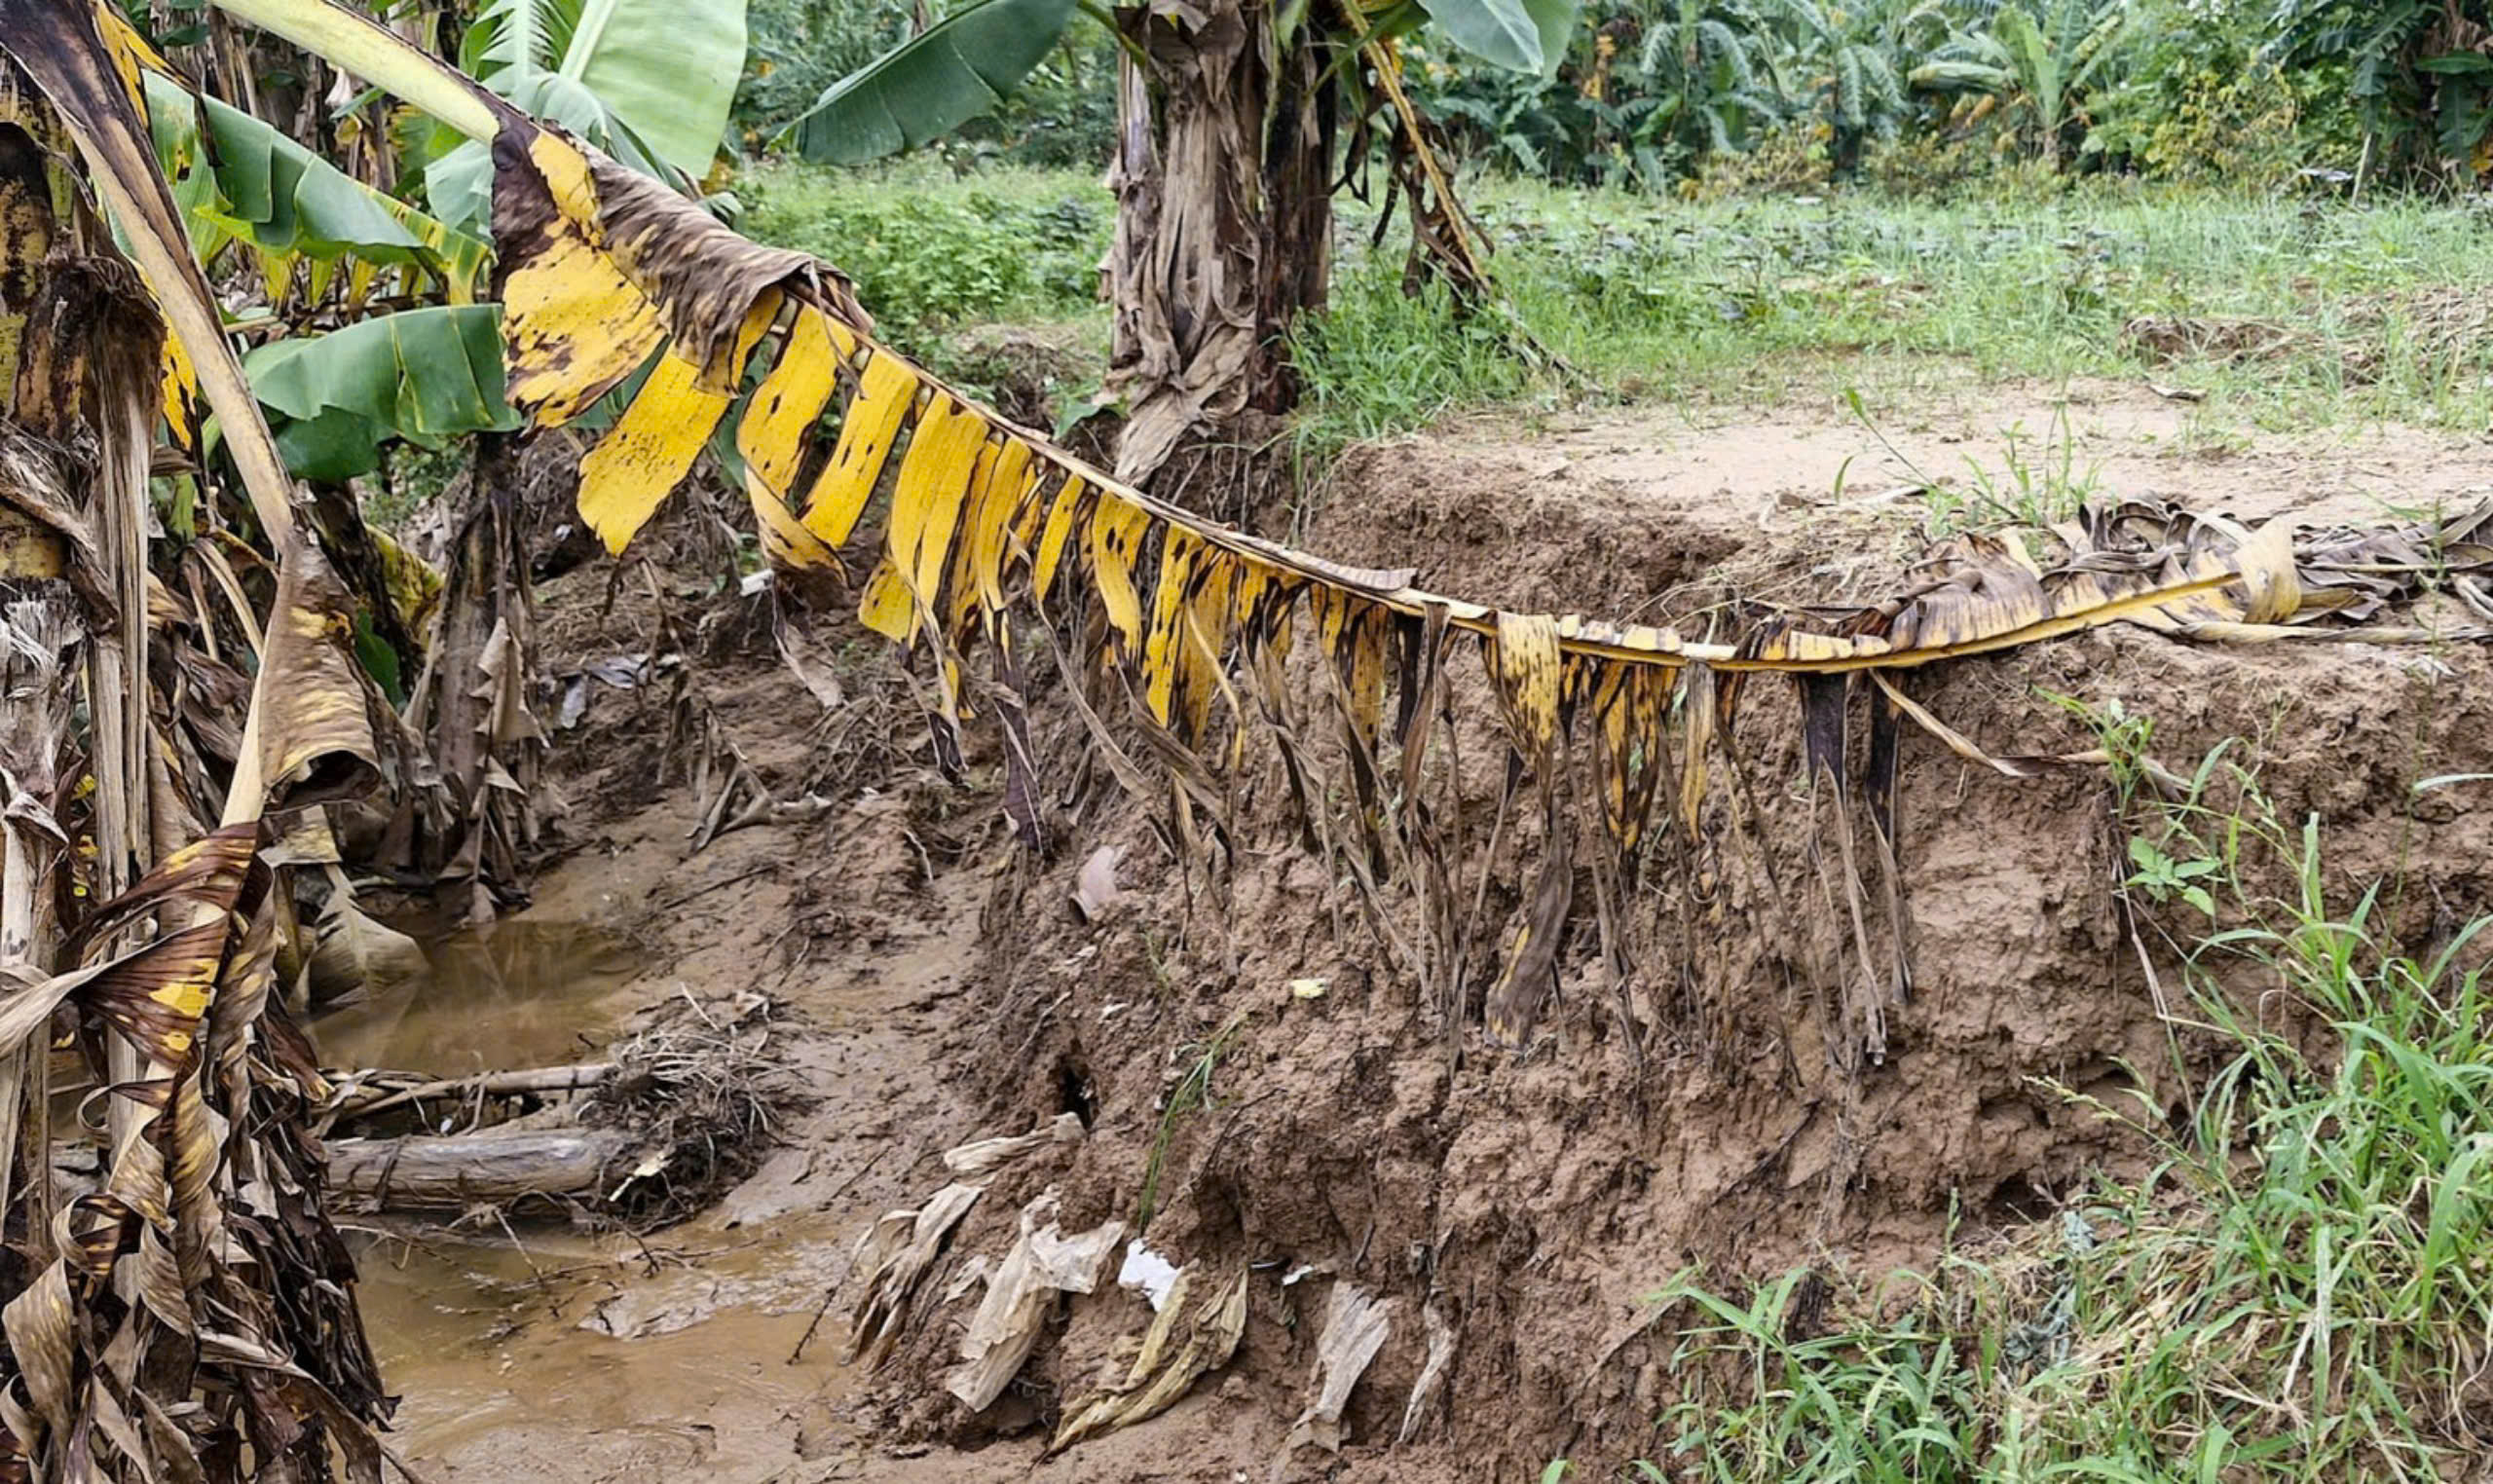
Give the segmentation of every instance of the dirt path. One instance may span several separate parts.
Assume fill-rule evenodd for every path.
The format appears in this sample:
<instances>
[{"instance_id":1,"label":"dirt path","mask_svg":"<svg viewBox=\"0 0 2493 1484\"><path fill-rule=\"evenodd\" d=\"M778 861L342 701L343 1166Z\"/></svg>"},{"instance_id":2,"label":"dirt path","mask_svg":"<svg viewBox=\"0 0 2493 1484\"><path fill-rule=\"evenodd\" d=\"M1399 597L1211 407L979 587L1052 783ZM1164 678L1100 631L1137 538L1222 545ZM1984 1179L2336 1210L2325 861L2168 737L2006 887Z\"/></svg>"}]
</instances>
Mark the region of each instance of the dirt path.
<instances>
[{"instance_id":1,"label":"dirt path","mask_svg":"<svg viewBox=\"0 0 2493 1484\"><path fill-rule=\"evenodd\" d=\"M1266 1477L1303 1396L1326 1280L1396 1294L1403 1321L1348 1416L1353 1451L1285 1475L1418 1481L1525 1476L1572 1446L1634 1458L1674 1385L1644 1297L1691 1261L1737 1275L1805 1260L1835 1274L1921 1259L1961 1211L2006 1227L2042 1212L2113 1146L2098 1127L2033 1090L2041 1076L2111 1097L2166 1048L2106 903L2106 812L2099 778L2066 774L2012 786L1915 743L1903 785L1925 985L1894 1026L1896 1055L1839 1099L1780 942L1730 897L1701 969L1751 988L1700 1026L1656 993L1630 1003L1656 1059L1623 1052L1589 970L1569 969L1552 1028L1531 1057L1453 1063L1389 962L1280 832L1242 850L1218 904L1162 855L1141 808L1095 808L1043 866L1017 858L987 794L949 791L915 761L915 720L837 744L901 760L881 784L812 821L754 826L688 852L695 801L657 783L653 709L606 694L566 754L577 848L508 930L627 949L574 954L598 980L566 1012L614 1033L658 1002L765 996L776 1044L812 1098L761 1168L704 1215L643 1241L481 1221L460 1241L382 1239L367 1261L366 1311L401 1410L403 1449L443 1481L1220 1480ZM1519 606L1669 610L1723 577L1781 596L1877 584L1899 540L1897 483L2004 462L2014 427L2026 460L2056 426L2088 488L2261 514L2286 507L2365 519L2493 486L2482 440L2383 428L2299 438L2201 436L2185 404L2099 385L1882 418L1885 443L1836 408L1693 425L1645 413L1460 427L1354 456L1309 539L1342 560L1417 564L1445 590ZM2011 752L2084 745L2031 688L2120 699L2166 719L2177 757L2233 731L2262 731L2281 810L2323 814L2353 870L2418 856L2451 913L2483 906L2493 815L2458 806L2410 822L2412 775L2485 734L2467 679L2350 645L2220 653L2124 631L1935 675L1925 701ZM1241 1358L1161 1418L1043 1462L1034 1426L1072 1391L1118 1368L1148 1314L1117 1292L1078 1304L991 1419L965 1424L937 1386L978 1284L1040 1189L1064 1190L1068 1229L1132 1212L1148 1169L1164 1182L1155 1244L1246 1269L1253 1296ZM1078 1103L1091 1137L1000 1180L962 1226L931 1285L950 1288L879 1381L837 1363L851 1249L870 1223L943 1185L945 1148L1032 1127ZM835 771L818 752L821 704L758 644L714 671L717 711L761 774L791 795ZM567 1027L434 1022L446 1065L521 1063ZM1422 1364L1421 1308L1462 1331L1461 1359L1409 1447L1391 1446ZM1129 909L1094 926L1065 910L1073 871L1098 843L1124 846ZM1179 1071L1235 1022L1209 1117L1165 1116ZM1769 815L1795 766L1788 725L1744 721ZM575 654L632 642L590 623L597 584L553 599Z\"/></svg>"}]
</instances>

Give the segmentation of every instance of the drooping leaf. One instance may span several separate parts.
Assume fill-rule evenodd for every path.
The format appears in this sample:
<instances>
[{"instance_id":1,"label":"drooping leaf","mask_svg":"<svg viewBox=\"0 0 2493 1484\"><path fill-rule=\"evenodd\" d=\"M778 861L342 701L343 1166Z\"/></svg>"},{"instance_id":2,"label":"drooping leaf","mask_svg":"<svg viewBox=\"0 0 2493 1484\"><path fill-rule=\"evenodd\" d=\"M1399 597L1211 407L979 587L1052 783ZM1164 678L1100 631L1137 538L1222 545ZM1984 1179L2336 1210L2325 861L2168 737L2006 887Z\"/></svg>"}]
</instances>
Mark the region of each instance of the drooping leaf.
<instances>
[{"instance_id":1,"label":"drooping leaf","mask_svg":"<svg viewBox=\"0 0 2493 1484\"><path fill-rule=\"evenodd\" d=\"M567 421L650 368L582 464L581 510L618 550L655 514L714 427L732 427L757 521L780 562L835 567L863 514L886 502L891 516L868 546L861 616L898 642L933 650L936 692L926 709L939 762L958 766L957 727L974 704L992 700L1010 734L1020 702L1011 652L1016 633L1044 636L1067 670L1089 664L1094 685L1063 687L1111 776L1138 797L1161 784L1170 836L1189 861L1230 844L1232 801L1205 747L1210 707L1249 677L1301 807L1352 815L1353 835L1317 842L1370 899L1390 872L1442 882L1444 872L1399 870L1420 837L1388 814L1385 755L1415 742L1381 723L1397 670L1387 655L1469 639L1509 717L1508 805L1528 776L1544 802L1535 883L1502 934L1505 960L1485 1008L1493 1033L1523 1041L1581 915L1575 798L1599 798L1615 854L1651 798L1673 793L1679 842L1692 845L1706 828L1718 755L1736 761L1733 715L1752 676L1801 679L1821 773L1852 771L1838 739L1851 672L1895 673L2126 621L2188 636L2271 639L2313 632L2346 634L2344 574L2303 575L2308 546L2279 521L2255 529L2137 502L2054 527L2043 556L2014 533L1972 533L1931 550L1910 591L1868 607L1761 611L1709 637L1581 614L1517 614L1415 587L1412 571L1358 569L1251 536L1134 489L986 408L881 344L837 270L802 254L753 245L655 183L530 120L503 118L493 149L512 404L548 422ZM1895 962L1845 980L1847 1032L1876 1053L1879 1011L1852 990L1909 982L1899 892L1883 933L1870 930L1858 850L1849 818L1863 798L1841 780L1821 797L1838 812L1828 863L1852 909L1847 954ZM1351 790L1310 788L1281 660L1310 633L1341 730ZM1587 714L1628 782L1616 793L1556 787ZM1457 971L1464 950L1417 944L1382 910L1369 916L1394 958L1424 981ZM2443 550L2483 524L2481 515L2405 535L2400 545ZM1607 934L1618 868L1594 850L1590 893ZM1878 849L1896 838L1892 795L1872 787ZM964 659L975 643L992 646L996 680L983 686ZM1115 728L1093 701L1123 686L1133 698ZM1021 798L1040 797L1025 751L1015 756ZM1064 630L1094 636L1078 661L1059 642ZM1135 737L1159 768L1148 775L1127 744ZM760 361L770 368L751 397L741 392ZM1921 717L1898 703L1880 725Z\"/></svg>"},{"instance_id":2,"label":"drooping leaf","mask_svg":"<svg viewBox=\"0 0 2493 1484\"><path fill-rule=\"evenodd\" d=\"M922 145L997 107L1058 42L1075 12L1074 0L984 0L951 16L834 85L779 136L809 161L855 166Z\"/></svg>"},{"instance_id":3,"label":"drooping leaf","mask_svg":"<svg viewBox=\"0 0 2493 1484\"><path fill-rule=\"evenodd\" d=\"M1424 8L1453 44L1492 64L1519 72L1538 73L1544 70L1547 54L1544 42L1544 15L1555 9L1550 4L1529 5L1526 0L1420 0Z\"/></svg>"},{"instance_id":4,"label":"drooping leaf","mask_svg":"<svg viewBox=\"0 0 2493 1484\"><path fill-rule=\"evenodd\" d=\"M213 98L199 99L167 76L150 70L145 78L149 122L159 160L188 214L194 245L206 258L228 240L240 240L275 258L302 255L324 261L350 256L375 263L412 266L440 277L462 302L471 297L488 252L484 243L347 175L309 149L263 122Z\"/></svg>"},{"instance_id":5,"label":"drooping leaf","mask_svg":"<svg viewBox=\"0 0 2493 1484\"><path fill-rule=\"evenodd\" d=\"M636 130L584 84L554 72L539 72L513 84L508 91L509 101L523 112L557 124L593 142L626 166L676 185L686 178L642 139ZM427 197L443 220L470 233L489 234L493 169L489 150L482 142L467 141L427 165Z\"/></svg>"},{"instance_id":6,"label":"drooping leaf","mask_svg":"<svg viewBox=\"0 0 2493 1484\"><path fill-rule=\"evenodd\" d=\"M279 419L277 437L291 468L302 477L333 483L376 468L379 443L392 436L433 448L449 437L484 430L510 430L521 424L505 398L498 307L490 305L432 306L379 315L324 335L283 338L254 349L243 361L256 394Z\"/></svg>"},{"instance_id":7,"label":"drooping leaf","mask_svg":"<svg viewBox=\"0 0 2493 1484\"><path fill-rule=\"evenodd\" d=\"M253 815L263 799L280 799L291 807L366 793L377 778L377 758L364 686L353 651L353 605L316 546L298 533L283 550L277 590L252 697L253 723L246 734L256 740L257 751L237 762L236 795L256 786Z\"/></svg>"}]
</instances>

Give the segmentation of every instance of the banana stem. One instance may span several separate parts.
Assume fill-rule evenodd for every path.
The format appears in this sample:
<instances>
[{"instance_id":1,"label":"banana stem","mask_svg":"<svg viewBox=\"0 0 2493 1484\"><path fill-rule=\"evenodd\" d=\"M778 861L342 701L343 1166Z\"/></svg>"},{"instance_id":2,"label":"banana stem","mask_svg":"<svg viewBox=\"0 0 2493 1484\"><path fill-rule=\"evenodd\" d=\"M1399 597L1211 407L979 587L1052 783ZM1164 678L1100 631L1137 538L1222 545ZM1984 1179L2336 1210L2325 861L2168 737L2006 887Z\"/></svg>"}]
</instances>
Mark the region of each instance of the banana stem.
<instances>
[{"instance_id":1,"label":"banana stem","mask_svg":"<svg viewBox=\"0 0 2493 1484\"><path fill-rule=\"evenodd\" d=\"M508 108L459 71L374 21L323 0L212 0L219 9L298 45L333 65L383 88L470 138L491 142Z\"/></svg>"}]
</instances>

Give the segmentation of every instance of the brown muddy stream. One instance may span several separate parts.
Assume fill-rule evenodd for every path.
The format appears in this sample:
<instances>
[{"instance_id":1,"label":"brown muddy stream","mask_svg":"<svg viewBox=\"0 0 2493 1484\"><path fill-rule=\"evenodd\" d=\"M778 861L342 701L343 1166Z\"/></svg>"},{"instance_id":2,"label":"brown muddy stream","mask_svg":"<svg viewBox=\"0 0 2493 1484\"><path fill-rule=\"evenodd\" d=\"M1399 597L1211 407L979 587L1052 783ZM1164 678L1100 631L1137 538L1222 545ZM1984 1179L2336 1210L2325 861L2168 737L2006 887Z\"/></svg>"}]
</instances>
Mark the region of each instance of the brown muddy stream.
<instances>
[{"instance_id":1,"label":"brown muddy stream","mask_svg":"<svg viewBox=\"0 0 2493 1484\"><path fill-rule=\"evenodd\" d=\"M834 1314L792 1362L831 1285L845 1272L851 1222L816 1214L737 1229L717 1213L649 1240L578 1229L562 1211L478 1211L448 1227L387 1216L350 1217L364 1320L390 1389L401 1396L391 1445L437 1480L579 1480L664 1477L695 1465L701 1478L768 1477L803 1429L827 1453L850 1446L844 1432L804 1428L844 1392ZM629 946L574 927L518 920L428 946L430 974L315 1020L313 1029L327 1065L411 1069L443 1076L595 1058L648 985L624 989L645 964Z\"/></svg>"}]
</instances>

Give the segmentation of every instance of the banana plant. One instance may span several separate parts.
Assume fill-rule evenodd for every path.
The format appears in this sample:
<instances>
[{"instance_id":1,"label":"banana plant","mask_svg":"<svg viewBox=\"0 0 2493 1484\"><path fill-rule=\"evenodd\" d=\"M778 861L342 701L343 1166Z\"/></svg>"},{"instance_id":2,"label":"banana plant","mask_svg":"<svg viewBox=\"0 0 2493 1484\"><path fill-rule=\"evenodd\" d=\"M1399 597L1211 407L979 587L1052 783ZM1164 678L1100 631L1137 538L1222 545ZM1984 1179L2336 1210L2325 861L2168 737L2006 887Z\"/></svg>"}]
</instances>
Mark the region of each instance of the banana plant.
<instances>
[{"instance_id":1,"label":"banana plant","mask_svg":"<svg viewBox=\"0 0 2493 1484\"><path fill-rule=\"evenodd\" d=\"M465 33L459 58L462 68L527 114L558 123L634 167L680 187L707 176L725 136L747 48L745 0L488 0ZM491 162L486 145L443 131L444 150L426 168L427 190L435 214L463 232L489 233Z\"/></svg>"},{"instance_id":2,"label":"banana plant","mask_svg":"<svg viewBox=\"0 0 2493 1484\"><path fill-rule=\"evenodd\" d=\"M977 0L836 84L777 136L781 145L818 164L858 165L928 143L999 107L1081 15L1116 31L1116 20L1100 0ZM1581 0L1390 0L1360 21L1368 36L1391 37L1432 21L1452 43L1492 65L1544 75L1554 74L1581 11ZM1304 24L1304 3L1280 9Z\"/></svg>"},{"instance_id":3,"label":"banana plant","mask_svg":"<svg viewBox=\"0 0 2493 1484\"><path fill-rule=\"evenodd\" d=\"M1998 7L1983 29L1958 32L1910 74L1912 87L1932 93L1983 94L2029 114L2043 164L2056 172L2064 159L2064 135L2081 120L2088 97L2107 77L2134 15L2131 0L2009 0Z\"/></svg>"},{"instance_id":4,"label":"banana plant","mask_svg":"<svg viewBox=\"0 0 2493 1484\"><path fill-rule=\"evenodd\" d=\"M1634 137L1638 147L1655 152L1671 146L1687 156L1739 150L1755 131L1780 115L1785 103L1775 75L1774 29L1753 0L1677 0L1647 29L1638 59L1645 85L1656 103L1635 125Z\"/></svg>"},{"instance_id":5,"label":"banana plant","mask_svg":"<svg viewBox=\"0 0 2493 1484\"><path fill-rule=\"evenodd\" d=\"M2353 104L2366 138L2364 163L2442 179L2479 181L2493 164L2493 59L2482 49L2487 14L2482 4L2421 0L2277 0L2267 25L2266 56L2284 67L2342 69L2345 97Z\"/></svg>"},{"instance_id":6,"label":"banana plant","mask_svg":"<svg viewBox=\"0 0 2493 1484\"><path fill-rule=\"evenodd\" d=\"M398 268L411 294L438 286L452 303L379 315L327 334L290 335L260 345L242 363L289 474L316 482L340 481L377 468L381 443L398 437L430 447L453 435L518 426L502 397L496 308L474 304L489 253L485 243L346 174L283 132L215 98L195 95L164 71L142 71L147 125L160 167L184 218L194 254L205 266L232 251L255 258L273 300L282 300L300 263L315 301L343 269L350 282L349 304L360 303L380 272Z\"/></svg>"},{"instance_id":7,"label":"banana plant","mask_svg":"<svg viewBox=\"0 0 2493 1484\"><path fill-rule=\"evenodd\" d=\"M1915 59L1934 50L1949 34L1946 0L1860 0L1854 4L1830 0L1780 0L1780 8L1791 26L1793 61L1828 127L1834 166L1841 173L1852 171L1867 139L1892 139L1912 109L1904 81Z\"/></svg>"}]
</instances>

